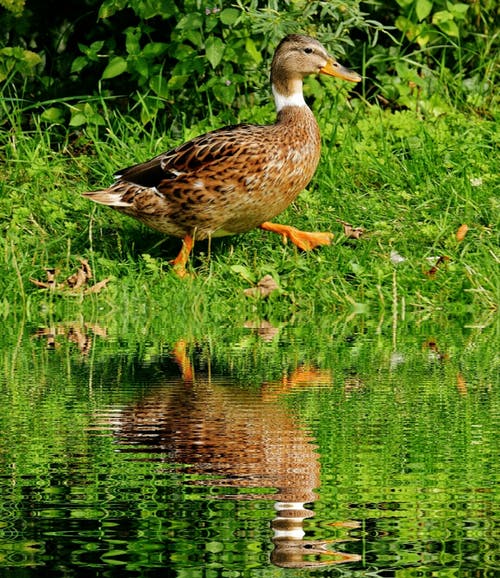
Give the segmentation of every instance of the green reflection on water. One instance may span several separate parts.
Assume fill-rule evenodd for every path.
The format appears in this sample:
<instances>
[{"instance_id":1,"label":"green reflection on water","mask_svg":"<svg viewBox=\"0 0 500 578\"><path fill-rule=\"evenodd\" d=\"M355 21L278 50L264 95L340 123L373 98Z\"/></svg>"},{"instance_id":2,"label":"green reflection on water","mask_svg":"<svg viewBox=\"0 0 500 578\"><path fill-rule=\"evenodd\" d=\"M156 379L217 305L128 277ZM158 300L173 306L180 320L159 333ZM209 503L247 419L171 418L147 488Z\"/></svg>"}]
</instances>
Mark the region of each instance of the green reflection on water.
<instances>
[{"instance_id":1,"label":"green reflection on water","mask_svg":"<svg viewBox=\"0 0 500 578\"><path fill-rule=\"evenodd\" d=\"M152 576L165 571L180 576L225 576L317 573L363 577L368 572L386 576L493 576L498 564L498 437L499 398L495 340L491 330L463 330L454 326L386 327L382 324L295 328L251 323L249 328L224 328L183 336L153 324L144 331L125 331L96 324L68 323L46 328L24 328L11 342L4 336L0 408L0 567L13 575L36 576L41 567L52 576Z\"/></svg>"}]
</instances>

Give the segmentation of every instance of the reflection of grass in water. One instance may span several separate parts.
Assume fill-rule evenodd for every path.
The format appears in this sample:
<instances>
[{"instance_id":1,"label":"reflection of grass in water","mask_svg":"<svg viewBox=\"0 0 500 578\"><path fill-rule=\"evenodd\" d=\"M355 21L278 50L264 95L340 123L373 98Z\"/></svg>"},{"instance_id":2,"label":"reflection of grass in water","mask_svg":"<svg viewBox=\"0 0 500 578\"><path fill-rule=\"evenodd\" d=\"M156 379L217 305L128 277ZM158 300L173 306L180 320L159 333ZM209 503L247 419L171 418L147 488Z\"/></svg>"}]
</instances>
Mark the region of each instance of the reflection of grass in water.
<instances>
[{"instance_id":1,"label":"reflection of grass in water","mask_svg":"<svg viewBox=\"0 0 500 578\"><path fill-rule=\"evenodd\" d=\"M258 336L258 330L214 328L204 339L187 343L186 354L193 364L196 387L207 390L203 383L214 383L222 401L226 392L251 403L265 384L271 420L274 406L289 413L315 442L321 467L318 499L309 506L316 514L303 523L310 540L343 540L332 548L354 554L365 552L373 565L443 564L435 544L443 544L446 564L458 564L450 552L472 550L476 568L484 568L487 544L493 544L494 505L497 495L492 485L497 443L492 424L500 402L493 385L492 340L487 331L462 333L458 326L419 326L399 322L395 343L391 315L386 321L358 319L331 327L280 328L271 342ZM180 369L170 355L178 328L169 329L160 315L140 337L136 322L120 334L115 323L95 336L93 347L84 353L62 335L59 348L47 350L45 342L22 333L12 348L4 341L2 350L6 375L0 417L6 443L2 443L2 496L0 508L9 520L21 524L30 511L32 520L19 537L29 540L40 525L64 536L66 547L82 552L81 563L89 562L84 553L90 547L110 561L125 559L136 568L157 564L166 556L175 568L219 562L236 569L247 564L265 567L271 547L269 526L275 514L271 500L248 500L249 495L262 489L222 487L210 476L193 474L169 459L168 453L130 452L118 440L120 415L152 394L166 399L162 391L181 384ZM331 384L290 379L296 369L318 367L318 376L331 375ZM97 534L92 537L82 534L87 523ZM221 498L242 492L245 500ZM347 528L337 525L347 520L360 523ZM467 389L456 385L459 370ZM310 368L298 375L316 375Z\"/></svg>"}]
</instances>

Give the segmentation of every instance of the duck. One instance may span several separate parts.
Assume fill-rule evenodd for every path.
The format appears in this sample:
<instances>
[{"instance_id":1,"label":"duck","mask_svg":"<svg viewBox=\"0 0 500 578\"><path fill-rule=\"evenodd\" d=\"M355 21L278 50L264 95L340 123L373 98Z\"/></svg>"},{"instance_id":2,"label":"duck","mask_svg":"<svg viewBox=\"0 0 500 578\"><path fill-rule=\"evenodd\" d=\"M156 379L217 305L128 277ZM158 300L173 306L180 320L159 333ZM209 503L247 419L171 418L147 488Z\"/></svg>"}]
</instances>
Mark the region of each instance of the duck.
<instances>
[{"instance_id":1,"label":"duck","mask_svg":"<svg viewBox=\"0 0 500 578\"><path fill-rule=\"evenodd\" d=\"M149 160L118 171L114 176L115 180L108 188L83 193L84 197L123 213L164 234L182 239L181 249L171 264L178 277L185 277L191 252L196 241L244 233L256 228L276 233L305 251L330 244L333 236L330 232L307 232L288 225L270 222L291 204L312 179L320 160L321 142L319 126L303 95L303 79L310 75L324 74L352 82L359 82L362 76L338 63L317 39L302 34L290 34L280 41L272 58L270 79L277 115L274 123L269 125L243 124L231 125L203 134Z\"/></svg>"}]
</instances>

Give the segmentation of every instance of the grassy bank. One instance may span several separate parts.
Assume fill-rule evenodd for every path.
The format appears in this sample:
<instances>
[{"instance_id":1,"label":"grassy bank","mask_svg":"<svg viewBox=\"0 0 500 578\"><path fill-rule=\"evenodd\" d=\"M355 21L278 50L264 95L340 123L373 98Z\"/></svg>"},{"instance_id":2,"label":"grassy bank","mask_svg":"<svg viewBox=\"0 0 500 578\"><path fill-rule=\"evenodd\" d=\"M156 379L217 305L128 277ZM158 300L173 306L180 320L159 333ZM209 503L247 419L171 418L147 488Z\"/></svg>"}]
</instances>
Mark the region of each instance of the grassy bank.
<instances>
[{"instance_id":1,"label":"grassy bank","mask_svg":"<svg viewBox=\"0 0 500 578\"><path fill-rule=\"evenodd\" d=\"M200 126L177 126L172 129L147 128L107 107L103 109L101 125L89 123L82 131L68 131L34 116L30 127L23 126L13 107L9 112L11 126L4 125L1 136L2 157L0 206L1 242L0 315L4 318L23 316L34 320L65 308L78 309L92 315L104 310L133 316L146 309L170 310L173 315L223 320L253 316L284 319L396 310L401 314L418 311L466 315L472 323L489 323L498 299L498 126L493 119L452 108L391 111L355 100L350 106L341 105L338 110L317 110L324 140L321 166L309 188L278 220L304 229L332 231L335 235L332 245L307 254L283 243L278 236L258 230L242 235L196 246L192 262L193 277L179 281L167 263L179 250L179 241L156 233L107 208L94 206L79 195L83 192L110 183L113 171L146 158L217 125L215 118ZM87 260L93 275L80 288L70 289L65 280L81 268L81 259ZM271 275L278 288L265 298L244 294L266 275ZM39 288L30 280L47 281L47 269L56 269L57 290ZM273 118L271 107L244 119L262 122ZM349 237L342 222L364 230L360 238ZM109 279L93 293L88 288Z\"/></svg>"}]
</instances>

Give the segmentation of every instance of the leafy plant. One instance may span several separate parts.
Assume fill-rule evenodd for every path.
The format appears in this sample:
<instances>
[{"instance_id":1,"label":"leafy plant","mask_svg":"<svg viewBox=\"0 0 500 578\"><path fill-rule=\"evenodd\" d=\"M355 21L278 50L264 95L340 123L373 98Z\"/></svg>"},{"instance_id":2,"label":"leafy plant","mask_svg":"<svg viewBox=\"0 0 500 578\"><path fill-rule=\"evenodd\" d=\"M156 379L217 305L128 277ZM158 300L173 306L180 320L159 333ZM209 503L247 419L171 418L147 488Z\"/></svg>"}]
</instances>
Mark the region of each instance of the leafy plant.
<instances>
[{"instance_id":1,"label":"leafy plant","mask_svg":"<svg viewBox=\"0 0 500 578\"><path fill-rule=\"evenodd\" d=\"M267 101L268 63L276 45L286 33L301 32L320 37L331 50L341 55L356 48L351 36L355 30L375 41L382 26L362 13L359 0L325 2L298 0L240 0L233 5L207 5L198 0L185 0L174 3L161 0L136 1L128 0L88 0L85 11L71 0L49 19L44 2L34 0L20 18L0 16L0 24L6 29L4 59L16 57L15 63L5 61L2 90L12 95L9 72L14 70L18 80L37 71L37 78L30 78L24 92L31 100L52 101L84 94L100 94L117 99L119 106L134 106L144 125L165 109L170 117L177 115L182 103L189 104L190 116L205 117L207 109L227 120L234 120L234 113L249 103L259 103L264 99L262 88L266 87L265 97ZM72 112L71 123L74 127L82 121L81 111Z\"/></svg>"},{"instance_id":2,"label":"leafy plant","mask_svg":"<svg viewBox=\"0 0 500 578\"><path fill-rule=\"evenodd\" d=\"M375 9L375 13L384 23L392 22L402 35L399 41L375 47L368 56L367 69L377 71L377 85L383 96L400 105L408 106L407 91L418 92L421 99L430 98L441 101L437 108L442 108L445 102L471 106L486 114L495 98L494 88L498 65L499 31L495 23L499 11L496 3L490 0L483 3L467 3L448 0L397 0L384 5L385 15Z\"/></svg>"},{"instance_id":3,"label":"leafy plant","mask_svg":"<svg viewBox=\"0 0 500 578\"><path fill-rule=\"evenodd\" d=\"M401 8L401 13L396 19L395 23L397 28L406 34L409 40L417 43L422 47L440 41L443 34L457 39L460 35L460 29L463 22L467 19L467 15L470 5L462 2L451 2L447 0L396 0Z\"/></svg>"}]
</instances>

